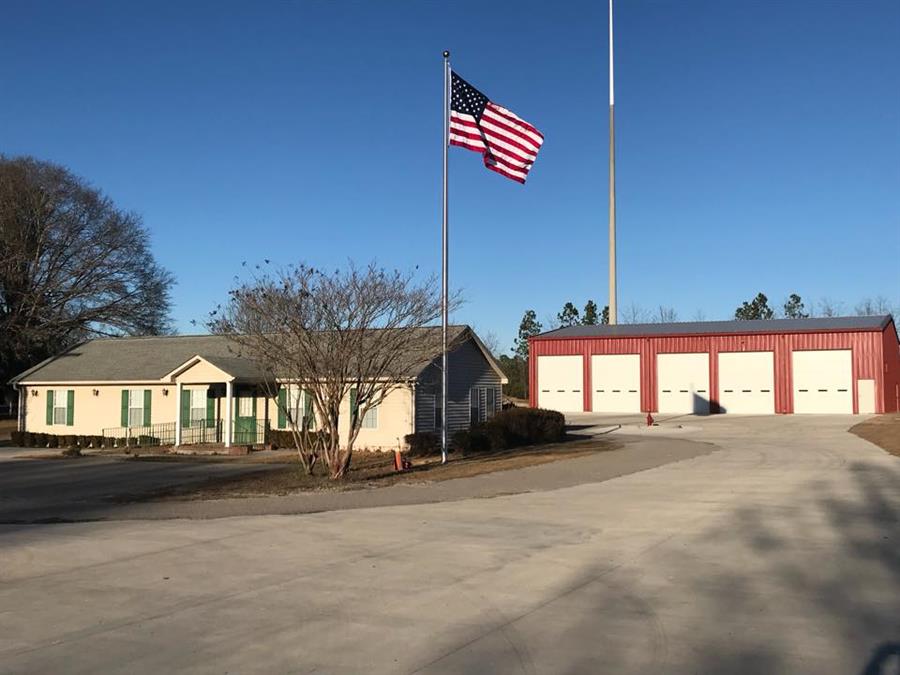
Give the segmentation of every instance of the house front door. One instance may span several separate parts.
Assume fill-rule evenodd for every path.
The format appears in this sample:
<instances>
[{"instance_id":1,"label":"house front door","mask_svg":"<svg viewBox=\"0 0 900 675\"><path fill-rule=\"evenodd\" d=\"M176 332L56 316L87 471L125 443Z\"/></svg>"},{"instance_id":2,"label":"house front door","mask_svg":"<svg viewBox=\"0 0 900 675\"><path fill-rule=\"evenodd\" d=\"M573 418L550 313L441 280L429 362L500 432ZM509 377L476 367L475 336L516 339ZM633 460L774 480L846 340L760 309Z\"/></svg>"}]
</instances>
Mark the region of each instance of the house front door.
<instances>
[{"instance_id":1,"label":"house front door","mask_svg":"<svg viewBox=\"0 0 900 675\"><path fill-rule=\"evenodd\" d=\"M253 395L242 395L237 398L237 403L235 413L235 425L234 444L252 444L257 443L256 397Z\"/></svg>"}]
</instances>

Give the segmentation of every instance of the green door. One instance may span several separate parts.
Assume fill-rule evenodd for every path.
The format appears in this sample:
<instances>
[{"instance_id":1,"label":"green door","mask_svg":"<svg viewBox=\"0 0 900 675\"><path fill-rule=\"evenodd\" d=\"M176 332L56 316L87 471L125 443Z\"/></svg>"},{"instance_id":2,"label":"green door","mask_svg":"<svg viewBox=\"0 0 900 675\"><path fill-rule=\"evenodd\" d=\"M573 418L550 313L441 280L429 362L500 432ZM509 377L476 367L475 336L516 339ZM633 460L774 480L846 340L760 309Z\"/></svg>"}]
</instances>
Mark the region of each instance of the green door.
<instances>
[{"instance_id":1,"label":"green door","mask_svg":"<svg viewBox=\"0 0 900 675\"><path fill-rule=\"evenodd\" d=\"M235 416L235 429L234 440L235 444L253 444L257 443L256 397L251 394L236 397Z\"/></svg>"}]
</instances>

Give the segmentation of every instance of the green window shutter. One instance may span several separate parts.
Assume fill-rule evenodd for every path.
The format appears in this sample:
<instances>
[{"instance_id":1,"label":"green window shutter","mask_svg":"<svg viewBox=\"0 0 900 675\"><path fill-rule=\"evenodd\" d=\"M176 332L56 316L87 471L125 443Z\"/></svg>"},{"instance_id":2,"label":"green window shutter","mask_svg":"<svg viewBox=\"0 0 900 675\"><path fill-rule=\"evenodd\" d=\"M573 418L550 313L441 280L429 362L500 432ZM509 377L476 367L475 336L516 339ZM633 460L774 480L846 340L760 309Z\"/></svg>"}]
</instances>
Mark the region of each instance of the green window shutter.
<instances>
[{"instance_id":1,"label":"green window shutter","mask_svg":"<svg viewBox=\"0 0 900 675\"><path fill-rule=\"evenodd\" d=\"M358 411L357 398L357 388L353 387L350 391L350 404L351 426L355 425L359 410Z\"/></svg>"},{"instance_id":2,"label":"green window shutter","mask_svg":"<svg viewBox=\"0 0 900 675\"><path fill-rule=\"evenodd\" d=\"M286 418L287 394L287 389L283 386L279 388L277 396L278 405L277 416L277 424L278 428L282 429L286 427L287 422Z\"/></svg>"},{"instance_id":3,"label":"green window shutter","mask_svg":"<svg viewBox=\"0 0 900 675\"><path fill-rule=\"evenodd\" d=\"M121 392L121 412L120 421L122 427L127 427L129 419L128 415L129 397L129 391L124 388Z\"/></svg>"},{"instance_id":4,"label":"green window shutter","mask_svg":"<svg viewBox=\"0 0 900 675\"><path fill-rule=\"evenodd\" d=\"M215 403L216 399L209 394L212 393L208 391L207 394L206 417L206 424L207 428L214 428L215 424Z\"/></svg>"},{"instance_id":5,"label":"green window shutter","mask_svg":"<svg viewBox=\"0 0 900 675\"><path fill-rule=\"evenodd\" d=\"M143 391L143 426L151 426L152 391L148 389Z\"/></svg>"},{"instance_id":6,"label":"green window shutter","mask_svg":"<svg viewBox=\"0 0 900 675\"><path fill-rule=\"evenodd\" d=\"M67 398L66 421L66 426L73 426L74 422L74 390L67 390Z\"/></svg>"},{"instance_id":7,"label":"green window shutter","mask_svg":"<svg viewBox=\"0 0 900 675\"><path fill-rule=\"evenodd\" d=\"M53 424L54 390L48 390L47 393L46 419L46 423L49 425Z\"/></svg>"},{"instance_id":8,"label":"green window shutter","mask_svg":"<svg viewBox=\"0 0 900 675\"><path fill-rule=\"evenodd\" d=\"M190 428L190 418L191 398L192 392L189 390L183 390L181 397L181 423L183 428Z\"/></svg>"}]
</instances>

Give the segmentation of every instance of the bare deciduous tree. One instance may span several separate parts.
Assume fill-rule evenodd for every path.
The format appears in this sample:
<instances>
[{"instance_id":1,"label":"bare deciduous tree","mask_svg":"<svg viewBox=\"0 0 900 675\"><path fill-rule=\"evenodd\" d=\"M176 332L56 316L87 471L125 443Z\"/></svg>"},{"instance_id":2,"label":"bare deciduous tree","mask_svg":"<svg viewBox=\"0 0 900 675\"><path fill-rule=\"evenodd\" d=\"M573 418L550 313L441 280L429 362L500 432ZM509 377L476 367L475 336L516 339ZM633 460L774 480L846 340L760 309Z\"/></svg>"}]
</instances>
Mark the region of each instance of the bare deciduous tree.
<instances>
[{"instance_id":1,"label":"bare deciduous tree","mask_svg":"<svg viewBox=\"0 0 900 675\"><path fill-rule=\"evenodd\" d=\"M839 301L836 301L828 297L822 297L818 304L818 314L823 317L833 317L840 316L843 311L843 303Z\"/></svg>"},{"instance_id":2,"label":"bare deciduous tree","mask_svg":"<svg viewBox=\"0 0 900 675\"><path fill-rule=\"evenodd\" d=\"M854 313L859 316L870 316L892 314L894 309L888 299L880 295L873 298L866 297L856 305L854 309Z\"/></svg>"},{"instance_id":3,"label":"bare deciduous tree","mask_svg":"<svg viewBox=\"0 0 900 675\"><path fill-rule=\"evenodd\" d=\"M619 319L622 324L638 324L648 322L648 314L646 310L632 302L629 305L621 309Z\"/></svg>"},{"instance_id":4,"label":"bare deciduous tree","mask_svg":"<svg viewBox=\"0 0 900 675\"><path fill-rule=\"evenodd\" d=\"M678 313L674 308L660 305L656 316L655 321L659 323L672 323L678 321Z\"/></svg>"},{"instance_id":5,"label":"bare deciduous tree","mask_svg":"<svg viewBox=\"0 0 900 675\"><path fill-rule=\"evenodd\" d=\"M231 300L220 317L210 320L211 331L230 336L243 357L255 362L271 381L292 382L309 392L316 414L321 455L333 479L344 478L351 463L353 447L366 413L383 402L392 391L405 384L410 376L441 353L441 329L429 325L440 316L440 297L434 277L419 282L412 274L386 271L373 264L361 269L352 264L344 271L325 272L301 265L252 279L231 291ZM341 403L352 398L345 444L340 443ZM306 458L311 468L316 459L315 452ZM294 435L301 455L300 438Z\"/></svg>"},{"instance_id":6,"label":"bare deciduous tree","mask_svg":"<svg viewBox=\"0 0 900 675\"><path fill-rule=\"evenodd\" d=\"M111 200L61 166L26 157L6 158L0 155L0 382L6 382L15 372L92 335L153 334L169 331L169 291L173 277L156 263L150 251L148 235L137 215L118 210Z\"/></svg>"}]
</instances>

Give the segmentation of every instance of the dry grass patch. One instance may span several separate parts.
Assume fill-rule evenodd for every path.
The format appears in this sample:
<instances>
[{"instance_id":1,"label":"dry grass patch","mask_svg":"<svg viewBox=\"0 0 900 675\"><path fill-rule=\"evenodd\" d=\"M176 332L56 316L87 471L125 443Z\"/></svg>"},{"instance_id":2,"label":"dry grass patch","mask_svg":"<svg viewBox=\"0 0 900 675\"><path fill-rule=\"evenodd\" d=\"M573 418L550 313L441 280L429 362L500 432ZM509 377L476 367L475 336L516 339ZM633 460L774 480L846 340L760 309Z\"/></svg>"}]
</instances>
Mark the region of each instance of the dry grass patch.
<instances>
[{"instance_id":1,"label":"dry grass patch","mask_svg":"<svg viewBox=\"0 0 900 675\"><path fill-rule=\"evenodd\" d=\"M523 468L618 449L622 445L608 440L585 440L549 445L518 448L506 451L465 457L451 456L451 461L442 466L439 457L414 458L411 470L400 472L394 470L393 455L388 453L355 453L349 476L340 481L330 480L320 465L312 477L303 473L295 460L292 465L242 476L214 478L200 485L175 488L153 494L150 498L165 498L185 500L196 500L275 495L287 495L300 492L329 490L338 491L465 478L500 471ZM284 462L285 458L280 456L278 463ZM166 461L160 457L153 461Z\"/></svg>"},{"instance_id":2,"label":"dry grass patch","mask_svg":"<svg viewBox=\"0 0 900 675\"><path fill-rule=\"evenodd\" d=\"M850 431L865 440L877 445L892 455L900 456L900 413L890 413L877 416L851 427Z\"/></svg>"}]
</instances>

